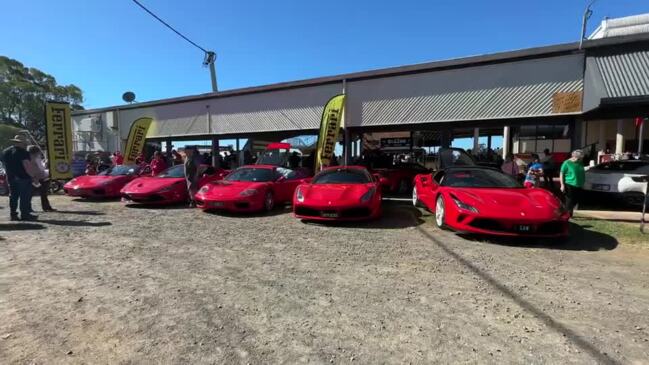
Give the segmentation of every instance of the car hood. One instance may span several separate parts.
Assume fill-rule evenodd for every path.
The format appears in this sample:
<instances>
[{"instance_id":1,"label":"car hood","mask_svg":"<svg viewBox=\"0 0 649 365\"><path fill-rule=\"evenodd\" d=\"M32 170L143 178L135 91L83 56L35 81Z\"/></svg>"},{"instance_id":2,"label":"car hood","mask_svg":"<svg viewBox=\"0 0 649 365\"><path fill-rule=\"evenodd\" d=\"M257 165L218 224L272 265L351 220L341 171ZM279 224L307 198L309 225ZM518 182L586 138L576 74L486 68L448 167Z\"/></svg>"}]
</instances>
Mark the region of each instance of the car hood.
<instances>
[{"instance_id":1,"label":"car hood","mask_svg":"<svg viewBox=\"0 0 649 365\"><path fill-rule=\"evenodd\" d=\"M456 198L462 202L477 208L481 216L485 216L497 218L516 219L533 219L537 218L542 219L557 218L561 215L560 213L561 202L551 193L542 189L487 189L463 188L461 189L451 189L448 191L450 196Z\"/></svg>"},{"instance_id":2,"label":"car hood","mask_svg":"<svg viewBox=\"0 0 649 365\"><path fill-rule=\"evenodd\" d=\"M115 176L86 175L77 177L65 184L65 188L71 188L77 186L81 188L92 188L104 186L108 185L119 184L125 183L130 180L130 177L125 175Z\"/></svg>"},{"instance_id":3,"label":"car hood","mask_svg":"<svg viewBox=\"0 0 649 365\"><path fill-rule=\"evenodd\" d=\"M171 178L149 177L141 177L133 180L124 186L122 190L123 192L135 194L141 194L154 193L160 190L174 185L175 184L183 184L186 180L182 178Z\"/></svg>"},{"instance_id":4,"label":"car hood","mask_svg":"<svg viewBox=\"0 0 649 365\"><path fill-rule=\"evenodd\" d=\"M372 184L308 184L301 186L301 190L305 203L322 204L331 205L336 204L358 203L362 195L366 193L375 186Z\"/></svg>"},{"instance_id":5,"label":"car hood","mask_svg":"<svg viewBox=\"0 0 649 365\"><path fill-rule=\"evenodd\" d=\"M234 198L239 197L241 192L248 189L262 189L270 183L262 182L248 182L226 181L220 180L222 181L213 182L206 185L208 189L203 195L207 197L222 198Z\"/></svg>"}]
</instances>

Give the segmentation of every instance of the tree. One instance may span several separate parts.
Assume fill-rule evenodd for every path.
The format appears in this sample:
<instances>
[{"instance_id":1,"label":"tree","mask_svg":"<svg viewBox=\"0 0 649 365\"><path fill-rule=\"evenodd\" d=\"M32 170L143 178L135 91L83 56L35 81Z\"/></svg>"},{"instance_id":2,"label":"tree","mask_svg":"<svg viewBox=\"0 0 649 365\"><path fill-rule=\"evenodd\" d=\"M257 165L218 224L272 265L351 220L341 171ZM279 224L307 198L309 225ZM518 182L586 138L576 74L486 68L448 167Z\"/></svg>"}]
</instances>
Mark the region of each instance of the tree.
<instances>
[{"instance_id":1,"label":"tree","mask_svg":"<svg viewBox=\"0 0 649 365\"><path fill-rule=\"evenodd\" d=\"M82 110L83 94L80 88L72 84L68 85L58 85L54 77L35 68L28 68L18 61L4 56L0 56L0 122L28 130L39 142L43 143L45 139L45 119L44 110L46 101L51 100L69 102L72 110Z\"/></svg>"}]
</instances>

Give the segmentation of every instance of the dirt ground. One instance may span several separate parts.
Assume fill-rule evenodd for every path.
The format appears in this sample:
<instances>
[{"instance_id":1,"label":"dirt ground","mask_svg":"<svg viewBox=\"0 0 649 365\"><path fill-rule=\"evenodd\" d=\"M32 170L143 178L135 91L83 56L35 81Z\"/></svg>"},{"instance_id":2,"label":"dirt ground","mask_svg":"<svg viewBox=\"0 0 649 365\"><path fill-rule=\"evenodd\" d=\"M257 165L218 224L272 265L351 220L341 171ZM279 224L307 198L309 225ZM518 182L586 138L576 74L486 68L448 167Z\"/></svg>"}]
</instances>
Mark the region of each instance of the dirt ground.
<instances>
[{"instance_id":1,"label":"dirt ground","mask_svg":"<svg viewBox=\"0 0 649 365\"><path fill-rule=\"evenodd\" d=\"M0 199L0 363L17 364L181 363L186 364L369 363L529 363L610 363L649 364L649 250L617 243L614 238L577 228L573 243L506 241L481 242L434 229L427 214L406 205L386 204L384 218L374 223L331 226L305 224L293 218L287 210L252 217L208 214L180 207L168 209L128 208L119 202L82 202L59 196L52 203L62 212L42 214L38 223L9 223L6 196Z\"/></svg>"}]
</instances>

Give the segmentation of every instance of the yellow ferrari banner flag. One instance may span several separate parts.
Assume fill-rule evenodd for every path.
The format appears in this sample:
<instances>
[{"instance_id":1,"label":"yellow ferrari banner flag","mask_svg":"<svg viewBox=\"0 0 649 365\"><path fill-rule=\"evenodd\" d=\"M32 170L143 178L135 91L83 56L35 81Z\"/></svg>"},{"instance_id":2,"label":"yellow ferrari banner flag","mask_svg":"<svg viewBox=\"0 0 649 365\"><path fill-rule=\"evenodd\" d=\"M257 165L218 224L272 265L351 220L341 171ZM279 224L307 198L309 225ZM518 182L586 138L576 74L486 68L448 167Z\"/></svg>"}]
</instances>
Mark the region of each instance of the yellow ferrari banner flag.
<instances>
[{"instance_id":1,"label":"yellow ferrari banner flag","mask_svg":"<svg viewBox=\"0 0 649 365\"><path fill-rule=\"evenodd\" d=\"M152 118L144 117L134 121L130 129L127 142L127 145L124 156L124 165L134 164L138 156L143 153L145 143L145 139L149 128L152 122Z\"/></svg>"},{"instance_id":2,"label":"yellow ferrari banner flag","mask_svg":"<svg viewBox=\"0 0 649 365\"><path fill-rule=\"evenodd\" d=\"M318 172L322 167L329 166L333 157L336 143L338 139L339 130L342 123L345 99L345 94L340 94L330 99L327 103L323 111L317 145L315 164L315 171Z\"/></svg>"},{"instance_id":3,"label":"yellow ferrari banner flag","mask_svg":"<svg viewBox=\"0 0 649 365\"><path fill-rule=\"evenodd\" d=\"M47 102L45 108L47 144L47 156L50 175L52 179L69 179L73 178L71 166L73 156L70 107L68 103Z\"/></svg>"}]
</instances>

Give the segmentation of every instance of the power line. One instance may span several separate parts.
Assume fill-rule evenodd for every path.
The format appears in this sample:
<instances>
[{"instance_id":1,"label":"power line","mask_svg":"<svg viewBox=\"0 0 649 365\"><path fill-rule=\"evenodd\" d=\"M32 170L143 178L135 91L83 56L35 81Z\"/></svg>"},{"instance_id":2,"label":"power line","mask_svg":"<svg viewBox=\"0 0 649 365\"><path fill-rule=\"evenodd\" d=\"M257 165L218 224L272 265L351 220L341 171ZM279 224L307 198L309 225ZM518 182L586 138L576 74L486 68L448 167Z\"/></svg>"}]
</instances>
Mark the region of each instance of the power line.
<instances>
[{"instance_id":1,"label":"power line","mask_svg":"<svg viewBox=\"0 0 649 365\"><path fill-rule=\"evenodd\" d=\"M137 0L131 0L149 14L175 33L191 44L201 50L205 53L209 53L206 49L200 46L181 33L163 20L147 8Z\"/></svg>"}]
</instances>

